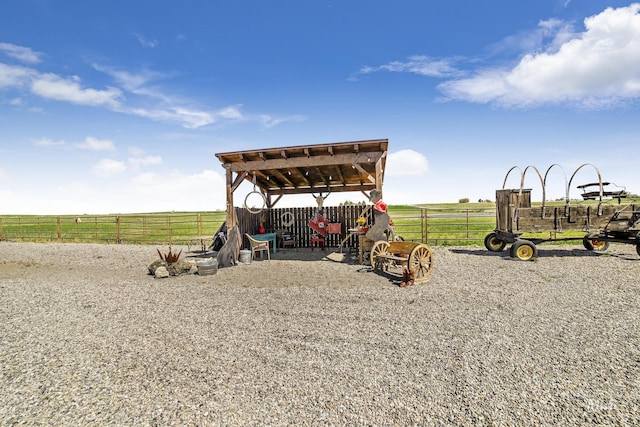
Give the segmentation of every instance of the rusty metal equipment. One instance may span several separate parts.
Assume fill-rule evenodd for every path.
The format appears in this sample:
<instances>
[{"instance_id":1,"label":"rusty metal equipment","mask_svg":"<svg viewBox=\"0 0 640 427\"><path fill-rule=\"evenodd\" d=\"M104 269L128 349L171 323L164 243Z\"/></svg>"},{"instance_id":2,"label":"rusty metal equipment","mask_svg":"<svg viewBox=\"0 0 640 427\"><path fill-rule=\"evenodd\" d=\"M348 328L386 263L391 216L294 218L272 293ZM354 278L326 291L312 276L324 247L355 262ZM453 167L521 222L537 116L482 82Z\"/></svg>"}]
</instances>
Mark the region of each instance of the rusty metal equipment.
<instances>
[{"instance_id":1,"label":"rusty metal equipment","mask_svg":"<svg viewBox=\"0 0 640 427\"><path fill-rule=\"evenodd\" d=\"M635 204L623 204L622 200L629 195L625 188L616 186L615 190L608 190L609 182L603 182L599 170L594 166L587 163L578 167L567 183L565 177L565 206L546 206L546 188L549 171L558 165L551 165L543 176L534 166L528 166L521 172L519 189L505 189L509 174L518 168L514 166L509 171L504 180L502 189L496 190L496 229L485 237L484 244L489 251L496 252L502 251L511 243L510 256L522 260L531 260L536 258L538 253L536 245L544 242L576 240L582 240L584 247L588 250L605 251L611 242L636 245L636 251L640 256L640 206ZM584 203L570 203L569 192L573 180L577 172L587 165L593 167L597 174L597 182L576 186L580 190ZM541 206L533 207L531 203L531 189L523 188L527 170L536 171L541 183L543 200ZM583 231L585 235L578 237L556 237L565 231ZM526 233L538 233L549 232L550 238L522 237Z\"/></svg>"}]
</instances>

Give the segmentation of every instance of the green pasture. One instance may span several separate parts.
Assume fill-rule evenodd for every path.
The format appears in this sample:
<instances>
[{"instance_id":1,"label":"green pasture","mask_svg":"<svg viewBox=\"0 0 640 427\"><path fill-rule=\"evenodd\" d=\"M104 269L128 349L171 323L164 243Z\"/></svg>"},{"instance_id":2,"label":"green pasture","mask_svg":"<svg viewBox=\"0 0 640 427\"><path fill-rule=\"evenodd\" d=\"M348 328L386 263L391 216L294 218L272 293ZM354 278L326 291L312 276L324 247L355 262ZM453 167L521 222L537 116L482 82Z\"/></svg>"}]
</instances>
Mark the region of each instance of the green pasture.
<instances>
[{"instance_id":1,"label":"green pasture","mask_svg":"<svg viewBox=\"0 0 640 427\"><path fill-rule=\"evenodd\" d=\"M188 243L194 236L205 235L213 236L225 219L225 211L216 212L184 213L179 212L96 216L85 215L79 216L0 216L0 240L31 241L43 241L122 243L148 244L159 243Z\"/></svg>"},{"instance_id":2,"label":"green pasture","mask_svg":"<svg viewBox=\"0 0 640 427\"><path fill-rule=\"evenodd\" d=\"M210 212L165 212L141 214L64 216L0 215L0 240L45 242L46 241L148 244L187 244L196 236L206 235L213 236L225 220L225 211L212 211ZM464 245L483 245L484 237L495 229L495 203L463 203L408 205L392 205L387 208L394 225L396 234L407 240L422 242L433 245L455 246ZM575 232L554 235L548 232L525 234L521 237L548 239L574 237L582 237L585 233ZM552 242L556 244L577 243L573 240L568 242ZM550 202L548 206L560 204L564 202Z\"/></svg>"},{"instance_id":3,"label":"green pasture","mask_svg":"<svg viewBox=\"0 0 640 427\"><path fill-rule=\"evenodd\" d=\"M213 235L225 220L225 211L195 213L169 212L123 215L84 216L32 216L26 215L16 216L0 215L0 240L25 241L42 241L154 244L160 243L187 244L194 236L205 235ZM415 206L389 206L389 213L395 223L395 232L406 240L419 241L442 245L465 245L482 244L485 235L495 227L493 212L490 206L464 207L460 206L448 207L440 205L434 208ZM472 217L473 214L489 212L489 217ZM439 215L452 215L444 219Z\"/></svg>"}]
</instances>

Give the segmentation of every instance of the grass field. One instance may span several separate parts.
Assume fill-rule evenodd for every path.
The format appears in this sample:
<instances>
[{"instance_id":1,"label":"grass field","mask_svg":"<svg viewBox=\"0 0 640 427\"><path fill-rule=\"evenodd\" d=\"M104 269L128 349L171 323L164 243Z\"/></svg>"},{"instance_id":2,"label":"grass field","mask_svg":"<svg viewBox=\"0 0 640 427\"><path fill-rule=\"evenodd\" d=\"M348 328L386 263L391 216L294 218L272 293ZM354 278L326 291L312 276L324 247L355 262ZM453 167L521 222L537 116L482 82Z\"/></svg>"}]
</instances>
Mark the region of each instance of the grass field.
<instances>
[{"instance_id":1,"label":"grass field","mask_svg":"<svg viewBox=\"0 0 640 427\"><path fill-rule=\"evenodd\" d=\"M196 236L213 235L225 220L225 211L213 211L211 212L167 212L119 215L47 216L23 215L19 216L7 215L0 215L0 240L29 241L92 242L150 244L187 244ZM436 245L482 245L486 235L495 229L495 203L458 203L411 205L393 205L388 207L389 215L394 221L396 233L406 240L419 241ZM547 239L557 237L548 232L523 235L523 236ZM560 237L582 237L583 232L566 233ZM565 202L549 202L547 206L563 206Z\"/></svg>"}]
</instances>

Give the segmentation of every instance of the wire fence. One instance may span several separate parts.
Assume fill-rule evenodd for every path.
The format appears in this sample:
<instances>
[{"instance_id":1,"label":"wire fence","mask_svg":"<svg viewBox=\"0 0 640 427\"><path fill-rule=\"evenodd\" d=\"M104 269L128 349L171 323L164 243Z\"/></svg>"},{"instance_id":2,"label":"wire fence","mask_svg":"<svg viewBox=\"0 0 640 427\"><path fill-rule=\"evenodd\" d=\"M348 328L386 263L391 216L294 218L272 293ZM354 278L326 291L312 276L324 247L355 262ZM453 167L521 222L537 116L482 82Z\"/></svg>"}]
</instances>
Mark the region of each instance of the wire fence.
<instances>
[{"instance_id":1,"label":"wire fence","mask_svg":"<svg viewBox=\"0 0 640 427\"><path fill-rule=\"evenodd\" d=\"M191 244L197 236L213 236L225 221L226 215L224 211L195 213L173 213L89 216L0 216L0 240L15 241L46 242L106 243L121 244ZM417 241L435 245L469 245L482 244L485 236L495 229L495 208L459 208L389 207L389 213L394 225L395 233L408 241ZM340 214L343 230L358 226L355 222L359 214ZM279 209L277 215L271 214L267 220L273 223L265 225L275 227L281 224L278 215L283 214L288 209ZM300 231L309 227L296 224ZM354 206L354 212L362 207ZM340 208L335 212L343 212Z\"/></svg>"}]
</instances>

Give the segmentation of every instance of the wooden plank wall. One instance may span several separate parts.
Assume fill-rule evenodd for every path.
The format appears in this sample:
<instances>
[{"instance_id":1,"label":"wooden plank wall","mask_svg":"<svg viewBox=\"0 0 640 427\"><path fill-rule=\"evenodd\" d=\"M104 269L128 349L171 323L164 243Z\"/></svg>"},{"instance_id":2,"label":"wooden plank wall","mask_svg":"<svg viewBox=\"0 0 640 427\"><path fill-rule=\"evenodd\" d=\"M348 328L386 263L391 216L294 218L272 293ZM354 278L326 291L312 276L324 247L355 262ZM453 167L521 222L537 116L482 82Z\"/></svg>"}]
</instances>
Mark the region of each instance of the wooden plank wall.
<instances>
[{"instance_id":1,"label":"wooden plank wall","mask_svg":"<svg viewBox=\"0 0 640 427\"><path fill-rule=\"evenodd\" d=\"M544 218L541 207L526 208L517 210L517 218L518 222L517 231L522 232L534 232L555 231L559 232L568 231L585 231L598 230L603 228L607 225L614 215L620 209L620 205L603 204L599 206L591 204L589 205L569 205L553 207L546 207ZM621 218L625 218L622 222L628 222L628 215L621 215ZM634 211L633 204L629 210L630 213Z\"/></svg>"},{"instance_id":2,"label":"wooden plank wall","mask_svg":"<svg viewBox=\"0 0 640 427\"><path fill-rule=\"evenodd\" d=\"M310 221L314 218L316 208L314 207L264 209L261 213L253 214L244 208L236 207L238 222L242 233L256 234L260 225L261 218L267 232L276 232L280 230L290 231L294 236L296 247L308 247L313 230L309 226ZM357 227L357 219L365 209L367 205L347 205L343 206L324 206L324 217L331 223L341 223L341 232L337 234L330 234L327 239L327 246L336 248L348 234L348 229ZM283 215L287 211L293 215L294 220L291 226L284 226ZM357 237L353 236L345 243L345 247L355 247L357 243ZM370 225L372 220L370 209L365 215Z\"/></svg>"}]
</instances>

